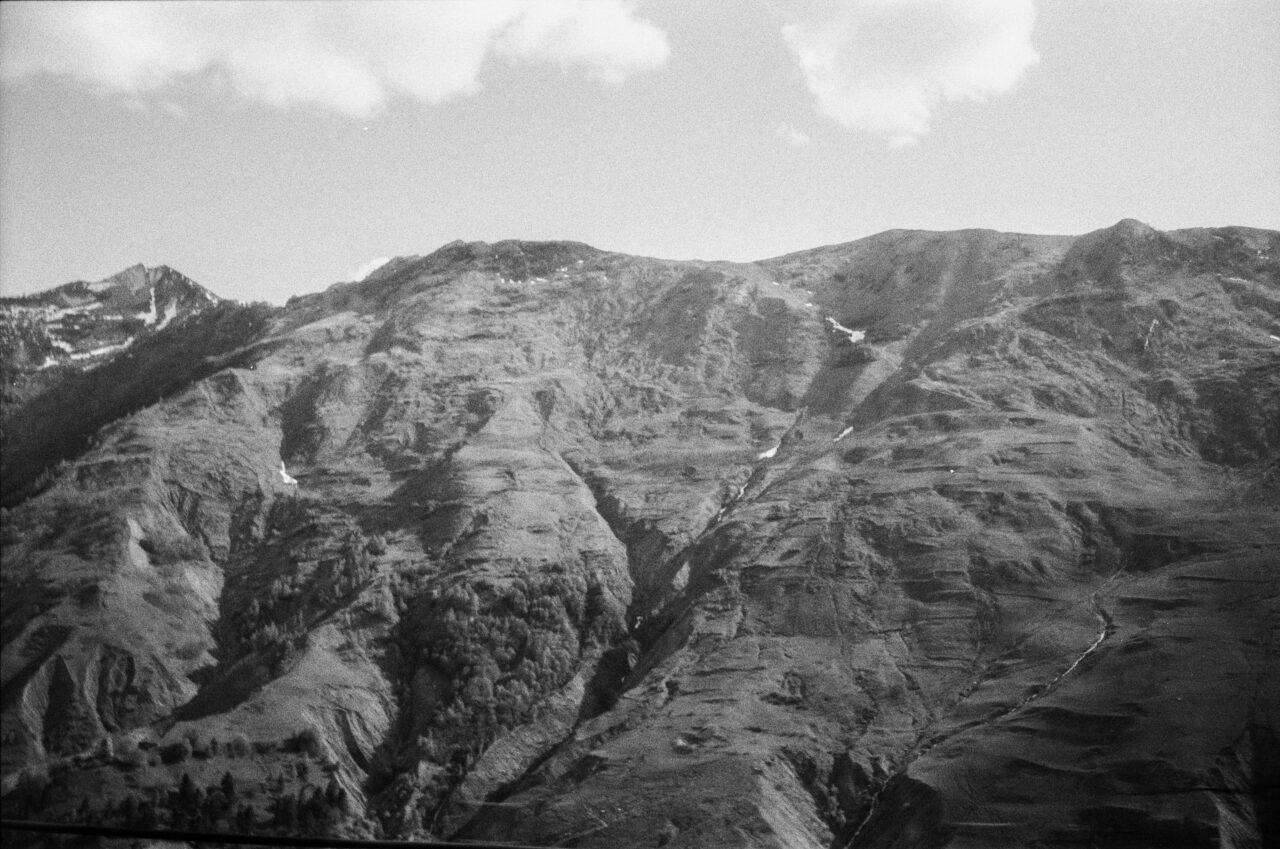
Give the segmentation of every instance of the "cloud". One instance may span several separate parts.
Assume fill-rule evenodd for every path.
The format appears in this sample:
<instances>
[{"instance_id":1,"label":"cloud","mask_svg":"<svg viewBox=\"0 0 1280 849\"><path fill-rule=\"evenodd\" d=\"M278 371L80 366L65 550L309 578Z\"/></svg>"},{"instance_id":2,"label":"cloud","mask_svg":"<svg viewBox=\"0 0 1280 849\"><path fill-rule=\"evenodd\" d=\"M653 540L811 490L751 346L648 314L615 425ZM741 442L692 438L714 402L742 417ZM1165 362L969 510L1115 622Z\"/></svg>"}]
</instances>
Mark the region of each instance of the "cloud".
<instances>
[{"instance_id":1,"label":"cloud","mask_svg":"<svg viewBox=\"0 0 1280 849\"><path fill-rule=\"evenodd\" d=\"M368 261L349 272L343 279L349 281L359 282L390 261L392 257L378 257Z\"/></svg>"},{"instance_id":2,"label":"cloud","mask_svg":"<svg viewBox=\"0 0 1280 849\"><path fill-rule=\"evenodd\" d=\"M779 137L792 146L797 148L807 146L811 141L811 137L807 134L788 123L784 122L778 126L777 131Z\"/></svg>"},{"instance_id":3,"label":"cloud","mask_svg":"<svg viewBox=\"0 0 1280 849\"><path fill-rule=\"evenodd\" d=\"M1007 92L1039 58L1030 41L1034 18L1034 0L828 0L785 9L788 23L782 27L783 38L799 63L807 85L822 114L848 127L885 136L894 145L912 144L928 131L931 117L942 104L967 100L981 100Z\"/></svg>"},{"instance_id":4,"label":"cloud","mask_svg":"<svg viewBox=\"0 0 1280 849\"><path fill-rule=\"evenodd\" d=\"M665 64L670 48L664 31L637 17L626 0L490 0L438 0L434 2L216 2L6 3L0 6L0 75L9 82L41 74L65 75L132 97L152 95L186 76L211 72L238 96L277 106L311 104L362 118L376 113L396 94L432 105L477 92L481 67L490 60L551 63L614 84Z\"/></svg>"}]
</instances>

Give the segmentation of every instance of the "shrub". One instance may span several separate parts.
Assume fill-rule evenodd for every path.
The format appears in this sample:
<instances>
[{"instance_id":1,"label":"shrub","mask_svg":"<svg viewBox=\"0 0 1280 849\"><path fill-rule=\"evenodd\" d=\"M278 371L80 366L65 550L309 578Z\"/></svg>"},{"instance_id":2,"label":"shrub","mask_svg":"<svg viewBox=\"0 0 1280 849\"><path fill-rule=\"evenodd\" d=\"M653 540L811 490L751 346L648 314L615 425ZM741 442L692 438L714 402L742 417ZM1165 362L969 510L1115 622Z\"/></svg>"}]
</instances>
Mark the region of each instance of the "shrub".
<instances>
[{"instance_id":1,"label":"shrub","mask_svg":"<svg viewBox=\"0 0 1280 849\"><path fill-rule=\"evenodd\" d=\"M190 728L185 731L183 736L188 744L190 753L195 757L203 759L207 759L211 753L208 741L202 739L195 729Z\"/></svg>"},{"instance_id":2,"label":"shrub","mask_svg":"<svg viewBox=\"0 0 1280 849\"><path fill-rule=\"evenodd\" d=\"M185 738L165 745L160 748L160 758L163 763L169 765L184 762L190 758L192 753L192 749L190 744Z\"/></svg>"},{"instance_id":3,"label":"shrub","mask_svg":"<svg viewBox=\"0 0 1280 849\"><path fill-rule=\"evenodd\" d=\"M253 753L253 747L247 736L242 733L235 733L227 742L225 748L226 754L232 758L238 758L247 757Z\"/></svg>"},{"instance_id":4,"label":"shrub","mask_svg":"<svg viewBox=\"0 0 1280 849\"><path fill-rule=\"evenodd\" d=\"M148 760L147 753L130 737L122 734L115 743L115 764L121 768L128 770L138 769L147 764Z\"/></svg>"}]
</instances>

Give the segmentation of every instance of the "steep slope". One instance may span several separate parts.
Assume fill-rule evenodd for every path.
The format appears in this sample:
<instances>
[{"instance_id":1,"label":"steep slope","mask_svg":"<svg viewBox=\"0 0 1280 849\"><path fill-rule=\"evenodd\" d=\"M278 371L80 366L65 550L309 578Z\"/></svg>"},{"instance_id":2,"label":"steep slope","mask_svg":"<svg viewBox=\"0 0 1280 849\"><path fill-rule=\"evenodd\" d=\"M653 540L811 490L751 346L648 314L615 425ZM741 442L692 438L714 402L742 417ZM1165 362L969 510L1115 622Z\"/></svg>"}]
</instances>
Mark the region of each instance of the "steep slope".
<instances>
[{"instance_id":1,"label":"steep slope","mask_svg":"<svg viewBox=\"0 0 1280 849\"><path fill-rule=\"evenodd\" d=\"M1129 220L1081 238L901 231L752 264L670 262L622 256L571 243L455 243L258 317L170 390L110 414L39 494L14 493L4 522L3 749L6 812L225 827L468 837L598 846L1262 845L1276 835L1276 626L1280 524L1280 234L1239 228L1161 233ZM5 444L5 462L39 453L36 427ZM73 396L48 397L48 416L69 414Z\"/></svg>"}]
</instances>

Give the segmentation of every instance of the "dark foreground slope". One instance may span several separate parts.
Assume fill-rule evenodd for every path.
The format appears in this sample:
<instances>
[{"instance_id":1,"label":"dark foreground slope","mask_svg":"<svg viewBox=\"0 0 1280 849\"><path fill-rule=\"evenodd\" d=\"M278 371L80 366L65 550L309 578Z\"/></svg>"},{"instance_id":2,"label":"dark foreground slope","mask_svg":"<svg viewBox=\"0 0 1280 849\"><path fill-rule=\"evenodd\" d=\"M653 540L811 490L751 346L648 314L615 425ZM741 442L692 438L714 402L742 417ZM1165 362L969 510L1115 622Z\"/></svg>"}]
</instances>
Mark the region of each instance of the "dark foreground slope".
<instances>
[{"instance_id":1,"label":"dark foreground slope","mask_svg":"<svg viewBox=\"0 0 1280 849\"><path fill-rule=\"evenodd\" d=\"M3 753L5 814L247 829L450 836L578 846L1259 846L1278 839L1280 556L1280 234L1239 228L1163 233L1128 221L1077 239L974 232L897 232L753 264L666 262L605 253L575 243L458 244L388 265L367 280L296 301L167 395L113 418L41 490L6 513L3 570ZM33 455L27 442L11 439L5 458ZM48 414L75 414L64 398Z\"/></svg>"}]
</instances>

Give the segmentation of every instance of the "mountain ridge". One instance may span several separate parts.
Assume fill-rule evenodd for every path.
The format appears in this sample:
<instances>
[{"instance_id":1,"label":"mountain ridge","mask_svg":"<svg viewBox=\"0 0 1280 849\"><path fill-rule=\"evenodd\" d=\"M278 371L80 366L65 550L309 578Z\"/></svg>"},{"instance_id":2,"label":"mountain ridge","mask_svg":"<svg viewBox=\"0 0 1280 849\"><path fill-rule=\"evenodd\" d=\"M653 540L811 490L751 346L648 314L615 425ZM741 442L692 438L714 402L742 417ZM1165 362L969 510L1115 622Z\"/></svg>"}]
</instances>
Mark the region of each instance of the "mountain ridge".
<instances>
[{"instance_id":1,"label":"mountain ridge","mask_svg":"<svg viewBox=\"0 0 1280 849\"><path fill-rule=\"evenodd\" d=\"M143 328L162 329L171 321L194 314L220 300L211 292L170 267L162 265L151 268L137 264L96 282L75 281L36 293L0 299L4 345L0 352L11 367L25 365L39 370L66 361L89 360L94 362L127 346ZM102 326L113 321L128 325L116 328Z\"/></svg>"},{"instance_id":2,"label":"mountain ridge","mask_svg":"<svg viewBox=\"0 0 1280 849\"><path fill-rule=\"evenodd\" d=\"M55 397L5 438L4 810L69 816L83 800L95 816L282 830L623 846L1178 845L1262 845L1276 834L1276 616L1280 491L1280 234L1239 228L1161 232L1123 222L1081 237L897 231L748 264L635 258L574 243L453 243L270 310L225 305L201 318L200 357L163 332L138 349L137 382L96 380L98 417L53 446L41 425L81 409L86 383ZM64 462L35 487L14 491L17 459L31 476L54 447Z\"/></svg>"}]
</instances>

